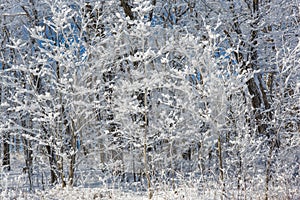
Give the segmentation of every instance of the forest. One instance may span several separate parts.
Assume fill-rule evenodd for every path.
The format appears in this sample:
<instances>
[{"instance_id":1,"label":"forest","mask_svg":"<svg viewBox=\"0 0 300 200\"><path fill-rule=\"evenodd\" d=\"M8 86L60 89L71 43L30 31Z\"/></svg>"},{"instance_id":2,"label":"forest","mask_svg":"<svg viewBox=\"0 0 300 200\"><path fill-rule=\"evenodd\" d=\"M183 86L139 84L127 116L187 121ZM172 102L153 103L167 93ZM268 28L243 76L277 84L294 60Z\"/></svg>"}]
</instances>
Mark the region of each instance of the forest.
<instances>
[{"instance_id":1,"label":"forest","mask_svg":"<svg viewBox=\"0 0 300 200\"><path fill-rule=\"evenodd\" d=\"M0 0L0 199L177 199L232 199L293 200L300 199L300 2L296 0Z\"/></svg>"}]
</instances>

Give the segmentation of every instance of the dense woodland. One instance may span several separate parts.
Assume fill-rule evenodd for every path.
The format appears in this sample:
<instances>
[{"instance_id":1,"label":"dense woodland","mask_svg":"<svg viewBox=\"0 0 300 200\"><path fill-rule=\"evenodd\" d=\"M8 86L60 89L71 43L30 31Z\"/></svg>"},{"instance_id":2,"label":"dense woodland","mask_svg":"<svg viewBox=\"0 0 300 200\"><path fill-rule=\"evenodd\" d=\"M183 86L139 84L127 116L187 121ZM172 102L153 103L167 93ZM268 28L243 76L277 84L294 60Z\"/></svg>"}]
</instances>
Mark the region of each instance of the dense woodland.
<instances>
[{"instance_id":1,"label":"dense woodland","mask_svg":"<svg viewBox=\"0 0 300 200\"><path fill-rule=\"evenodd\" d=\"M3 177L9 177L14 172L26 174L26 182L19 188L33 193L39 190L45 190L55 187L102 187L106 185L134 191L145 191L150 199L155 197L157 191L168 190L176 191L183 188L194 188L199 198L211 194L213 199L300 199L300 74L300 5L298 0L93 0L0 0L0 109L1 191L13 189L5 184Z\"/></svg>"}]
</instances>

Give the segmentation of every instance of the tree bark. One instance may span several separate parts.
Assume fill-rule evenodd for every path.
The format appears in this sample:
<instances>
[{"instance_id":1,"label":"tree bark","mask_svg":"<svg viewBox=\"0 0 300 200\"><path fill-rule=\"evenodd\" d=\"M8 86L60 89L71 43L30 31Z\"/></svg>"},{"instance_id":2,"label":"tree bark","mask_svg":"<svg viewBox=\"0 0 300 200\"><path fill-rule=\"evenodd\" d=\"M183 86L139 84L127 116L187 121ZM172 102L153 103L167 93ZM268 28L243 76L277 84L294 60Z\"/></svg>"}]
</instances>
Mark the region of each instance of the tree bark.
<instances>
[{"instance_id":1,"label":"tree bark","mask_svg":"<svg viewBox=\"0 0 300 200\"><path fill-rule=\"evenodd\" d=\"M148 145L147 146L148 128L148 116L147 109L148 105L147 94L147 87L144 92L144 103L145 107L144 116L144 149L143 147L144 160L145 172L147 180L148 194L148 198L151 199L152 199L153 195L153 192L151 186L151 180L149 172L149 168L147 151Z\"/></svg>"},{"instance_id":2,"label":"tree bark","mask_svg":"<svg viewBox=\"0 0 300 200\"><path fill-rule=\"evenodd\" d=\"M23 139L24 151L25 155L25 159L26 169L25 171L27 171L29 183L30 190L32 190L32 183L33 167L33 154L32 145L30 139L24 138Z\"/></svg>"},{"instance_id":3,"label":"tree bark","mask_svg":"<svg viewBox=\"0 0 300 200\"><path fill-rule=\"evenodd\" d=\"M70 155L69 172L69 185L72 186L73 186L74 182L75 171L76 153L77 146L76 145L76 136L74 132L74 123L72 119L69 125L69 132L71 139L70 143L71 143Z\"/></svg>"},{"instance_id":4,"label":"tree bark","mask_svg":"<svg viewBox=\"0 0 300 200\"><path fill-rule=\"evenodd\" d=\"M222 150L222 145L221 136L219 136L218 139L218 153L219 165L219 169L220 175L219 173L220 182L222 185L222 189L221 200L223 200L223 198L225 194L225 190L224 175L223 163Z\"/></svg>"},{"instance_id":5,"label":"tree bark","mask_svg":"<svg viewBox=\"0 0 300 200\"><path fill-rule=\"evenodd\" d=\"M127 16L132 20L134 20L134 16L131 8L128 3L128 0L120 0L121 2L121 6L122 6L124 11L126 15Z\"/></svg>"},{"instance_id":6,"label":"tree bark","mask_svg":"<svg viewBox=\"0 0 300 200\"><path fill-rule=\"evenodd\" d=\"M57 183L58 179L57 174L57 169L56 165L57 167L55 152L53 148L49 145L46 145L46 149L48 154L50 169L50 173L51 179L50 177L51 184L53 184Z\"/></svg>"},{"instance_id":7,"label":"tree bark","mask_svg":"<svg viewBox=\"0 0 300 200\"><path fill-rule=\"evenodd\" d=\"M4 169L9 171L11 170L10 159L10 143L9 145L10 139L10 134L8 133L4 133L3 144L3 156L2 165L4 168Z\"/></svg>"}]
</instances>

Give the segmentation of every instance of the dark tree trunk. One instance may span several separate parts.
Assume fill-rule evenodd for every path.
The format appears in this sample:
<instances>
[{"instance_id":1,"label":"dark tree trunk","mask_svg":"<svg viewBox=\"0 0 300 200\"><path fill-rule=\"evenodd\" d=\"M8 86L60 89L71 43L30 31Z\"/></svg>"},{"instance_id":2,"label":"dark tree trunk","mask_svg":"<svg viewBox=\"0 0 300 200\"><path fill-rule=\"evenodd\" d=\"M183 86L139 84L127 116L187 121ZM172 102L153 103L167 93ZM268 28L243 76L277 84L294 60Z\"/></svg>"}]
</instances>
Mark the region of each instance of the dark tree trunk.
<instances>
[{"instance_id":1,"label":"dark tree trunk","mask_svg":"<svg viewBox=\"0 0 300 200\"><path fill-rule=\"evenodd\" d=\"M121 2L121 6L122 6L124 11L126 15L127 16L132 20L134 20L135 17L134 17L131 6L128 4L128 0L120 0Z\"/></svg>"},{"instance_id":2,"label":"dark tree trunk","mask_svg":"<svg viewBox=\"0 0 300 200\"><path fill-rule=\"evenodd\" d=\"M57 183L58 179L57 172L57 167L56 158L54 150L50 145L46 145L46 147L49 159L50 168L50 172L51 180L50 178L51 184L53 184Z\"/></svg>"},{"instance_id":3,"label":"dark tree trunk","mask_svg":"<svg viewBox=\"0 0 300 200\"><path fill-rule=\"evenodd\" d=\"M271 119L270 112L265 113L265 110L268 110L270 107L267 97L265 85L264 81L260 72L258 74L254 74L254 77L250 79L247 83L248 88L249 92L252 96L252 105L254 109L255 124L257 124L257 132L269 135L267 128L267 121ZM258 35L259 11L259 4L258 0L253 0L252 11L253 23L251 23L251 29L252 27L250 42L250 52L248 56L249 61L249 65L245 66L247 70L250 69L254 71L259 69L258 62Z\"/></svg>"},{"instance_id":4,"label":"dark tree trunk","mask_svg":"<svg viewBox=\"0 0 300 200\"><path fill-rule=\"evenodd\" d=\"M30 186L30 190L32 190L32 182L33 166L33 154L32 145L30 140L26 138L23 138L24 151L25 155L25 162L26 166L25 170L28 174L29 184Z\"/></svg>"},{"instance_id":5,"label":"dark tree trunk","mask_svg":"<svg viewBox=\"0 0 300 200\"><path fill-rule=\"evenodd\" d=\"M9 133L5 133L4 135L3 142L3 157L2 164L5 170L11 171L9 170L11 169L10 162L10 135Z\"/></svg>"}]
</instances>

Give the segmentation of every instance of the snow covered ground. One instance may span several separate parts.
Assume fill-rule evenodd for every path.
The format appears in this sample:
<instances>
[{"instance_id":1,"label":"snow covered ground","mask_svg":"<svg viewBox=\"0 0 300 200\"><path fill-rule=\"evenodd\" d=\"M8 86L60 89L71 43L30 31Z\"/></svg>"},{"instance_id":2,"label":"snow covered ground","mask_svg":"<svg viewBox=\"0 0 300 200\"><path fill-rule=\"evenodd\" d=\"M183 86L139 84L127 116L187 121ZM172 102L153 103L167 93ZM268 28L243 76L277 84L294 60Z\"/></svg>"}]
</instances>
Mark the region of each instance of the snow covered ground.
<instances>
[{"instance_id":1,"label":"snow covered ground","mask_svg":"<svg viewBox=\"0 0 300 200\"><path fill-rule=\"evenodd\" d=\"M0 198L4 200L18 199L22 200L29 199L38 200L42 199L53 200L71 200L76 199L80 200L101 199L127 200L144 200L148 199L146 192L135 192L123 191L118 189L92 188L79 188L81 187L67 188L62 189L57 187L50 190L44 191L41 190L30 193L25 191L13 189L9 190L1 191ZM193 188L184 188L174 191L155 191L153 198L155 200L182 200L187 199L191 200L206 199L218 199L214 193L209 193L204 196L199 196L197 191Z\"/></svg>"},{"instance_id":2,"label":"snow covered ground","mask_svg":"<svg viewBox=\"0 0 300 200\"><path fill-rule=\"evenodd\" d=\"M52 200L71 200L76 199L80 200L101 199L128 200L137 200L148 199L147 187L146 180L139 180L134 182L131 174L127 174L125 179L120 176L114 176L109 172L104 172L100 170L82 168L76 171L76 186L70 187L62 188L60 184L53 186L49 185L49 181L44 177L49 177L49 170L46 166L40 171L34 171L33 178L33 187L31 192L29 188L28 174L22 172L22 168L25 163L20 162L24 159L22 154L13 154L12 160L12 170L8 172L1 169L0 174L0 200L24 199L41 200L39 199ZM183 176L167 181L162 178L154 181L152 186L154 191L153 200L196 200L201 199L210 200L216 200L221 199L221 193L220 185L214 180L203 182L195 174L192 176ZM264 188L254 185L248 185L248 189L239 191L234 188L226 187L226 199L264 199ZM299 188L294 188L290 187L283 191L283 185L277 184L271 184L270 189L269 199L276 200L290 198L288 199L296 200L300 199Z\"/></svg>"}]
</instances>

